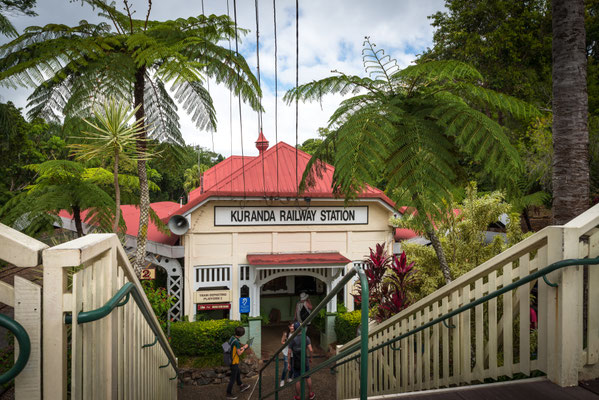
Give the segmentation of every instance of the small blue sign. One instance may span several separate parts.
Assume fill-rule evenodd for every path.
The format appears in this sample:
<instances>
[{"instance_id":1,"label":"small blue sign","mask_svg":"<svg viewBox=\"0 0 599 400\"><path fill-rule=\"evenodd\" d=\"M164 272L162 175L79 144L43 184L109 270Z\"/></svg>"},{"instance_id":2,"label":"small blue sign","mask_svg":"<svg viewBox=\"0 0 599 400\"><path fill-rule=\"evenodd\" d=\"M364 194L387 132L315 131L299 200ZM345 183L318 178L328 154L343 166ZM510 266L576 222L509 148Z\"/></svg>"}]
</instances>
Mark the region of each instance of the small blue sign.
<instances>
[{"instance_id":1,"label":"small blue sign","mask_svg":"<svg viewBox=\"0 0 599 400\"><path fill-rule=\"evenodd\" d=\"M241 297L240 300L240 313L249 313L250 311L250 298L248 297Z\"/></svg>"}]
</instances>

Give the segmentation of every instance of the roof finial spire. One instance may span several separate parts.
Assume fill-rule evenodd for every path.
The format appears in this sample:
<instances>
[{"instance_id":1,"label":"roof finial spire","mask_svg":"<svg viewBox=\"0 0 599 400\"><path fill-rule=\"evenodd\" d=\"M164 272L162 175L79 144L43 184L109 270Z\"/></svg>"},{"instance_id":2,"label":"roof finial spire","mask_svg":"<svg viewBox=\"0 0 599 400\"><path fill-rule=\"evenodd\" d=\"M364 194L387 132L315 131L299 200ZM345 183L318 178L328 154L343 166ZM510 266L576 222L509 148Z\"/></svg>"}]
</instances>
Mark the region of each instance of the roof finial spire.
<instances>
[{"instance_id":1,"label":"roof finial spire","mask_svg":"<svg viewBox=\"0 0 599 400\"><path fill-rule=\"evenodd\" d=\"M260 131L259 136L256 142L255 142L260 155L266 150L267 150L269 146L269 142L264 136L262 132L263 131Z\"/></svg>"}]
</instances>

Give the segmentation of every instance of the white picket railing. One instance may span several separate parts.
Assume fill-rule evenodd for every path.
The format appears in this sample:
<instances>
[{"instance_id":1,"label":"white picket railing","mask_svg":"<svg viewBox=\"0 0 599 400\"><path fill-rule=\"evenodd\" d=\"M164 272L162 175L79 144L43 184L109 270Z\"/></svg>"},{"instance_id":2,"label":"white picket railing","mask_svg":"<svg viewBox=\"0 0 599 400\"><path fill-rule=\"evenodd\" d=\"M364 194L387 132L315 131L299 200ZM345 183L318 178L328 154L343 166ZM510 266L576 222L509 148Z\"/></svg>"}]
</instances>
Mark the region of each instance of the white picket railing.
<instances>
[{"instance_id":1,"label":"white picket railing","mask_svg":"<svg viewBox=\"0 0 599 400\"><path fill-rule=\"evenodd\" d=\"M67 394L67 327L65 323L65 313L72 313L71 346L71 399L173 399L177 398L176 359L156 318L122 246L115 234L93 234L44 250L43 255L44 275L43 298L43 320L44 332L50 332L43 337L43 386L44 398L65 399ZM101 308L126 282L131 282L141 294L142 305L138 304L131 298L124 306L115 308L109 315L96 321L78 324L77 313ZM68 267L81 268L72 277L72 291L68 287ZM142 309L149 310L145 318ZM143 348L143 344L156 344Z\"/></svg>"},{"instance_id":2,"label":"white picket railing","mask_svg":"<svg viewBox=\"0 0 599 400\"><path fill-rule=\"evenodd\" d=\"M31 352L29 360L22 372L15 379L15 399L66 399L69 392L71 399L177 399L176 360L149 302L116 235L112 234L92 234L51 248L0 223L0 259L19 267L33 267L43 264L43 289L16 275L14 288L0 280L0 301L15 308L15 320L25 328L31 341ZM133 290L126 303L113 309L107 316L92 322L78 323L79 312L87 312L101 308L129 281ZM65 318L68 313L72 318L70 333ZM70 355L70 385L68 379L67 359ZM15 357L19 354L17 347Z\"/></svg>"},{"instance_id":3,"label":"white picket railing","mask_svg":"<svg viewBox=\"0 0 599 400\"><path fill-rule=\"evenodd\" d=\"M14 318L28 333L31 347L29 359L25 367L15 378L15 400L41 400L41 291L41 286L19 276L14 276L14 287L0 280L0 302L14 308ZM0 224L0 259L17 267L24 268L37 267L41 262L41 251L49 246L4 225ZM19 355L19 348L18 343L15 339L15 363Z\"/></svg>"},{"instance_id":4,"label":"white picket railing","mask_svg":"<svg viewBox=\"0 0 599 400\"><path fill-rule=\"evenodd\" d=\"M538 330L530 330L530 291L535 282L524 285L452 318L450 324L437 324L398 342L369 353L369 396L423 390L485 382L503 376L513 377L517 373L529 376L535 370L542 372L552 381L562 386L576 385L579 378L597 378L599 374L599 266L572 266L553 272L548 277L550 281L559 284L557 288L548 286L541 278L538 282ZM547 227L462 276L384 322L369 329L369 348L415 329L434 319L553 263L565 259L599 257L599 206L595 206L566 225ZM337 398L355 398L359 396L359 363L351 361L337 367ZM341 347L339 352L356 343L358 338ZM583 311L587 312L587 326L583 327ZM588 269L588 278L584 278L584 269Z\"/></svg>"}]
</instances>

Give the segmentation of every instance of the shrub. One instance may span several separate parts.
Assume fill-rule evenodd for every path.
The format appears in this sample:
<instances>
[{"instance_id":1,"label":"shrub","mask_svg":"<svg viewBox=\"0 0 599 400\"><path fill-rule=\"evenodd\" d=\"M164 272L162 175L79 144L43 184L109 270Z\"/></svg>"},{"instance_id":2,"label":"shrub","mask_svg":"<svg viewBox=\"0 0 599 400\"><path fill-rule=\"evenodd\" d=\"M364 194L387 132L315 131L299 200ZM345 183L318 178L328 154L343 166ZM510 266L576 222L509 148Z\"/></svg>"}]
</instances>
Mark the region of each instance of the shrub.
<instances>
[{"instance_id":1,"label":"shrub","mask_svg":"<svg viewBox=\"0 0 599 400\"><path fill-rule=\"evenodd\" d=\"M335 331L337 338L337 344L343 344L355 338L356 336L357 329L361 322L361 310L351 312L347 313L339 313L335 319Z\"/></svg>"},{"instance_id":2,"label":"shrub","mask_svg":"<svg viewBox=\"0 0 599 400\"><path fill-rule=\"evenodd\" d=\"M171 345L175 355L196 356L205 356L222 353L222 343L228 340L234 333L235 328L242 325L240 321L233 321L226 319L215 320L188 322L176 322L172 324L170 329L171 335Z\"/></svg>"}]
</instances>

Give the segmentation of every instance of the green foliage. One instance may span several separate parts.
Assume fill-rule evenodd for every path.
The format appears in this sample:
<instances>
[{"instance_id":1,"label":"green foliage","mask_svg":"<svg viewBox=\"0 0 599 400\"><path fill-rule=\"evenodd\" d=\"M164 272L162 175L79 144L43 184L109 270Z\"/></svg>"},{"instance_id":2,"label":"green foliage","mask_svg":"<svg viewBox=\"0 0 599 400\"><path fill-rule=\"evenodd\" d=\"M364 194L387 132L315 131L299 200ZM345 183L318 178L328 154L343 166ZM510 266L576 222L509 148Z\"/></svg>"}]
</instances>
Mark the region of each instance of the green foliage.
<instances>
[{"instance_id":1,"label":"green foliage","mask_svg":"<svg viewBox=\"0 0 599 400\"><path fill-rule=\"evenodd\" d=\"M178 356L208 356L218 354L222 354L222 343L228 340L234 333L235 328L242 325L240 321L234 321L226 319L220 320L213 320L190 322L176 322L171 325L171 346L174 352Z\"/></svg>"},{"instance_id":2,"label":"green foliage","mask_svg":"<svg viewBox=\"0 0 599 400\"><path fill-rule=\"evenodd\" d=\"M361 310L357 310L352 312L340 313L336 316L335 321L335 331L337 339L337 344L343 344L348 342L356 337L358 327L361 323Z\"/></svg>"},{"instance_id":3,"label":"green foliage","mask_svg":"<svg viewBox=\"0 0 599 400\"><path fill-rule=\"evenodd\" d=\"M145 280L141 282L143 289L161 326L162 330L166 333L167 331L168 311L173 304L175 299L174 296L169 296L165 288L156 287L155 281Z\"/></svg>"},{"instance_id":4,"label":"green foliage","mask_svg":"<svg viewBox=\"0 0 599 400\"><path fill-rule=\"evenodd\" d=\"M34 184L30 185L27 190L9 200L0 210L0 218L7 225L15 227L32 236L38 232L52 229L52 223L57 220L56 214L62 209L74 214L77 220L81 211L89 209L88 213L81 221L98 226L100 230L110 231L114 215L115 203L111 196L94 183L85 177L85 167L78 162L63 160L52 160L37 164L30 165L26 167L36 173L37 177Z\"/></svg>"},{"instance_id":5,"label":"green foliage","mask_svg":"<svg viewBox=\"0 0 599 400\"><path fill-rule=\"evenodd\" d=\"M518 214L512 213L512 207L505 202L503 194L498 191L480 195L477 191L476 185L472 183L466 188L466 197L459 205L451 201L448 208L457 212L449 212L435 219L435 225L453 277L458 277L496 255L525 237L520 227L520 219ZM432 246L426 246L402 241L401 247L420 272L418 282L411 286L411 292L415 294L416 300L426 296L445 284ZM496 223L502 214L509 214L509 221L506 228L507 236L505 240L502 235L498 235L489 243L485 243L485 232L491 224ZM393 219L392 223L396 226L413 229L418 228L410 217L405 216L401 218Z\"/></svg>"},{"instance_id":6,"label":"green foliage","mask_svg":"<svg viewBox=\"0 0 599 400\"><path fill-rule=\"evenodd\" d=\"M317 168L307 168L303 178L304 187L311 182L311 176L323 166L315 159L332 144L334 148L334 188L349 200L363 189L365 183L372 183L383 178L389 195L398 204L412 206L419 210L419 215L431 215L442 212L442 206L463 183L466 172L460 161L463 155L467 155L489 176L498 182L510 178L522 168L519 154L510 141L504 129L496 120L497 112L518 119L527 119L539 114L534 107L515 98L486 89L480 73L470 65L457 61L432 61L408 67L402 70L381 50L377 50L367 37L363 52L368 78L340 74L303 85L289 91L285 96L287 103L297 99L308 101L320 100L325 94L354 94L344 101L329 119L330 135L324 140L310 163Z\"/></svg>"},{"instance_id":7,"label":"green foliage","mask_svg":"<svg viewBox=\"0 0 599 400\"><path fill-rule=\"evenodd\" d=\"M133 103L133 89L136 82L143 88L145 122L149 127L148 136L161 141L183 143L175 101L180 103L199 129L215 130L216 118L212 100L204 85L205 76L225 85L255 109L259 107L260 90L256 79L242 56L216 44L244 33L241 29L236 30L233 22L226 16L200 16L167 21L139 20L119 11L116 6L102 0L83 0L98 11L100 16L115 25L113 29L106 21L95 25L83 20L75 27L58 24L28 27L23 34L0 48L0 80L7 86L23 86L36 88L30 99L30 116L40 116L50 121L61 121L61 115L71 118L87 117L95 104L112 97ZM167 81L173 84L171 93L165 88Z\"/></svg>"},{"instance_id":8,"label":"green foliage","mask_svg":"<svg viewBox=\"0 0 599 400\"><path fill-rule=\"evenodd\" d=\"M431 60L457 60L471 64L487 78L486 83L488 88L509 94L544 107L551 107L551 40L552 24L549 0L537 0L518 2L507 0L493 0L482 2L474 2L467 0L445 0L445 11L439 12L429 17L435 30L432 49L428 49L420 58L420 62Z\"/></svg>"}]
</instances>

